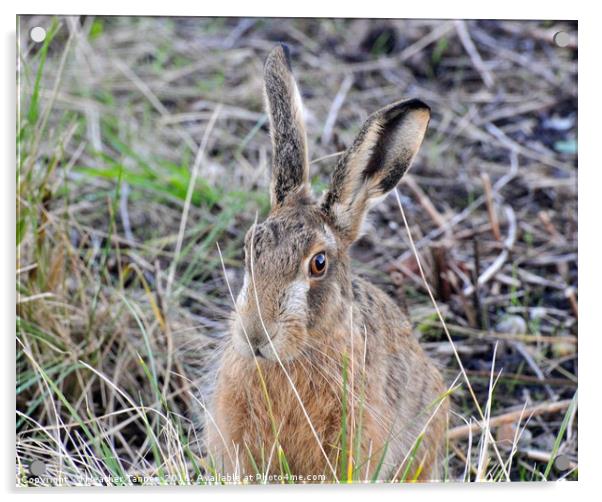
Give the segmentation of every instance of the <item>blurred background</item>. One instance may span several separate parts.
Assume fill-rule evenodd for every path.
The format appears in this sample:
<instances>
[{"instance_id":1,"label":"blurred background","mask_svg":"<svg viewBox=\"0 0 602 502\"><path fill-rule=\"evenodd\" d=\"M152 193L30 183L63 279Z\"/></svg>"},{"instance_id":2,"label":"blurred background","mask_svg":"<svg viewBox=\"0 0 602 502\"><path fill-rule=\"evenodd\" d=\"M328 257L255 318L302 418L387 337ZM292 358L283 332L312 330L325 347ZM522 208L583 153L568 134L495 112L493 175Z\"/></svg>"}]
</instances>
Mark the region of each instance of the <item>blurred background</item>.
<instances>
[{"instance_id":1,"label":"blurred background","mask_svg":"<svg viewBox=\"0 0 602 502\"><path fill-rule=\"evenodd\" d=\"M17 237L17 354L16 484L31 485L32 462L38 460L50 477L41 484L193 483L201 471L203 411L232 304L242 280L243 235L256 216L263 218L269 209L270 144L262 98L263 61L274 44L284 41L290 47L294 72L304 101L314 190L321 194L340 153L351 144L366 116L392 101L417 96L433 108L429 131L413 167L397 188L409 224L406 230L394 193L373 209L365 234L353 247L354 269L383 288L410 316L423 346L442 368L448 385L457 379L445 466L447 480L531 480L577 478L577 23L564 21L299 19L22 16L18 18ZM450 343L426 288L429 284L454 345ZM47 31L44 42L33 42L29 31L38 25ZM425 272L426 284L409 243L409 229Z\"/></svg>"}]
</instances>

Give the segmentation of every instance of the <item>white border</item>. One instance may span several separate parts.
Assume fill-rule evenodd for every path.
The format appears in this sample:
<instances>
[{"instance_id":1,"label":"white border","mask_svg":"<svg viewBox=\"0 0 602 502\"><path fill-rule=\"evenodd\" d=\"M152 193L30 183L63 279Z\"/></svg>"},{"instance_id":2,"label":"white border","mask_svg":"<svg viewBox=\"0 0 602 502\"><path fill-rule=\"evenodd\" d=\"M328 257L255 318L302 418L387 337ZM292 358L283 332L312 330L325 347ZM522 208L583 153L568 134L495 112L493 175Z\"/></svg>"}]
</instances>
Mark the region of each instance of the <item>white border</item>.
<instances>
[{"instance_id":1,"label":"white border","mask_svg":"<svg viewBox=\"0 0 602 502\"><path fill-rule=\"evenodd\" d=\"M103 1L94 4L81 2L74 0L53 0L51 4L42 0L23 0L15 10L15 14L76 14L190 16L229 16L316 17L364 17L433 18L486 18L491 17L507 19L577 19L577 15L582 9L573 4L559 1L547 1L544 6L522 0L506 0L493 7L482 2L463 0L448 2L441 0L419 3L396 4L391 2L360 2L354 3L341 1L305 0L301 2L272 2L265 0L243 1L223 0L219 2L194 4L180 0L165 2L146 2L142 5L132 5L114 0Z\"/></svg>"},{"instance_id":2,"label":"white border","mask_svg":"<svg viewBox=\"0 0 602 502\"><path fill-rule=\"evenodd\" d=\"M0 472L9 496L29 497L36 494L46 500L61 500L66 496L101 498L119 493L128 496L135 491L153 500L162 500L173 491L179 496L210 498L235 496L256 497L267 500L300 500L319 495L358 500L370 497L451 500L506 501L511 497L561 500L596 492L596 481L602 477L598 467L602 465L600 444L601 348L602 333L596 322L602 296L600 225L598 215L602 214L599 191L602 186L598 145L602 144L600 128L600 55L602 27L592 2L504 0L500 2L472 2L468 0L417 2L390 2L375 7L375 1L363 2L308 0L275 3L261 0L205 2L173 0L135 5L116 0L88 3L72 0L35 1L25 0L9 6L3 1L1 21L3 40L2 114L0 139L5 162L1 169L3 194L0 235L10 237L3 240L1 273L4 340L6 398L1 417L5 438ZM15 194L15 15L35 13L129 15L218 15L247 16L458 18L551 19L577 19L579 23L579 150L579 299L580 303L579 384L579 454L579 483L522 484L486 486L459 485L431 486L278 487L209 487L166 489L116 489L18 490L14 489L14 338Z\"/></svg>"}]
</instances>

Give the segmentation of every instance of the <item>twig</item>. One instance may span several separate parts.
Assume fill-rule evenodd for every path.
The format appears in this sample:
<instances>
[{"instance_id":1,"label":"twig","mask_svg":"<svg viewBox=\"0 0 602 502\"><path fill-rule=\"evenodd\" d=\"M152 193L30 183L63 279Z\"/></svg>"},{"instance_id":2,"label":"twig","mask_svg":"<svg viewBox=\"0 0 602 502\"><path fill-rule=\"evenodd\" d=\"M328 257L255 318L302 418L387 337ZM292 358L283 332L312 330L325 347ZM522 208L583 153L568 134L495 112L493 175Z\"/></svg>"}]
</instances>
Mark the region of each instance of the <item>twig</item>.
<instances>
[{"instance_id":1,"label":"twig","mask_svg":"<svg viewBox=\"0 0 602 502\"><path fill-rule=\"evenodd\" d=\"M472 286L472 290L466 296L472 295L473 303L473 307L477 315L478 327L489 329L489 326L487 320L487 311L482 308L480 298L480 293L478 280L480 276L480 258L479 241L474 234L472 238L473 253L474 267L471 274Z\"/></svg>"},{"instance_id":2,"label":"twig","mask_svg":"<svg viewBox=\"0 0 602 502\"><path fill-rule=\"evenodd\" d=\"M563 401L542 403L529 408L512 411L490 418L488 427L493 428L508 423L516 421L522 415L531 417L549 413L556 413L564 410L568 408L572 401L571 398ZM476 422L469 425L464 425L456 427L450 430L447 435L448 439L461 439L472 433L477 433L482 427L481 422Z\"/></svg>"},{"instance_id":3,"label":"twig","mask_svg":"<svg viewBox=\"0 0 602 502\"><path fill-rule=\"evenodd\" d=\"M507 380L519 382L526 384L540 385L543 383L535 376L512 373L505 373L500 376L500 380ZM545 379L545 383L549 385L563 387L576 387L577 383L565 378L559 378L549 377ZM479 378L489 378L489 371L485 370L468 370L466 374Z\"/></svg>"},{"instance_id":4,"label":"twig","mask_svg":"<svg viewBox=\"0 0 602 502\"><path fill-rule=\"evenodd\" d=\"M321 137L322 146L328 144L330 141L335 123L340 110L353 83L354 79L353 74L347 74L343 80L330 108L323 130Z\"/></svg>"},{"instance_id":5,"label":"twig","mask_svg":"<svg viewBox=\"0 0 602 502\"><path fill-rule=\"evenodd\" d=\"M455 20L454 24L458 35L475 68L480 75L487 88L492 88L494 84L494 80L492 75L486 67L475 45L471 38L464 20Z\"/></svg>"},{"instance_id":6,"label":"twig","mask_svg":"<svg viewBox=\"0 0 602 502\"><path fill-rule=\"evenodd\" d=\"M416 182L412 175L408 174L403 179L405 183L412 191L416 196L418 198L419 202L427 212L431 218L439 228L446 229L447 225L446 221L433 204L428 196Z\"/></svg>"},{"instance_id":7,"label":"twig","mask_svg":"<svg viewBox=\"0 0 602 502\"><path fill-rule=\"evenodd\" d=\"M481 286L488 282L502 267L508 258L510 250L513 248L516 237L517 230L516 217L514 211L510 206L504 206L505 211L508 224L508 235L504 243L504 248L502 251L494 261L478 278L477 284ZM474 285L469 285L464 290L464 295L469 296L474 290Z\"/></svg>"},{"instance_id":8,"label":"twig","mask_svg":"<svg viewBox=\"0 0 602 502\"><path fill-rule=\"evenodd\" d=\"M522 268L517 268L516 272L520 279L525 282L564 291L566 287L566 285L562 283L553 281L540 276L534 273L528 271Z\"/></svg>"},{"instance_id":9,"label":"twig","mask_svg":"<svg viewBox=\"0 0 602 502\"><path fill-rule=\"evenodd\" d=\"M322 156L311 161L310 160L310 165L317 163L333 158L339 157L339 156L344 154L345 152L346 151L342 151Z\"/></svg>"},{"instance_id":10,"label":"twig","mask_svg":"<svg viewBox=\"0 0 602 502\"><path fill-rule=\"evenodd\" d=\"M525 347L521 342L516 341L511 344L519 353L525 360L537 378L543 385L550 398L554 401L558 399L558 396L549 385L545 383L545 376L543 372L531 355Z\"/></svg>"},{"instance_id":11,"label":"twig","mask_svg":"<svg viewBox=\"0 0 602 502\"><path fill-rule=\"evenodd\" d=\"M486 331L471 328L447 323L448 328L452 333L474 337L481 339L495 339L511 341L519 341L527 343L547 343L551 344L560 343L577 344L577 338L571 335L562 335L556 336L538 335L522 334L502 333ZM438 326L437 321L423 321L422 323L425 327L432 326Z\"/></svg>"},{"instance_id":12,"label":"twig","mask_svg":"<svg viewBox=\"0 0 602 502\"><path fill-rule=\"evenodd\" d=\"M56 296L54 293L50 292L43 292L26 297L22 297L17 300L17 304L23 304L29 302L43 299L48 298L55 298Z\"/></svg>"},{"instance_id":13,"label":"twig","mask_svg":"<svg viewBox=\"0 0 602 502\"><path fill-rule=\"evenodd\" d=\"M502 238L497 215L494 205L493 194L490 177L486 172L481 173L481 177L483 184L486 203L488 214L495 239L499 242Z\"/></svg>"},{"instance_id":14,"label":"twig","mask_svg":"<svg viewBox=\"0 0 602 502\"><path fill-rule=\"evenodd\" d=\"M565 291L565 295L569 301L571 306L571 308L576 319L578 318L578 305L575 293L575 289L572 287L568 287Z\"/></svg>"},{"instance_id":15,"label":"twig","mask_svg":"<svg viewBox=\"0 0 602 502\"><path fill-rule=\"evenodd\" d=\"M533 460L537 460L543 462L548 462L553 459L550 453L538 450L530 449L521 452ZM569 460L569 469L576 469L578 465L574 462Z\"/></svg>"},{"instance_id":16,"label":"twig","mask_svg":"<svg viewBox=\"0 0 602 502\"><path fill-rule=\"evenodd\" d=\"M566 242L562 235L558 232L553 223L550 217L548 212L544 210L538 212L538 217L544 226L545 229L551 237L559 243L563 243Z\"/></svg>"}]
</instances>

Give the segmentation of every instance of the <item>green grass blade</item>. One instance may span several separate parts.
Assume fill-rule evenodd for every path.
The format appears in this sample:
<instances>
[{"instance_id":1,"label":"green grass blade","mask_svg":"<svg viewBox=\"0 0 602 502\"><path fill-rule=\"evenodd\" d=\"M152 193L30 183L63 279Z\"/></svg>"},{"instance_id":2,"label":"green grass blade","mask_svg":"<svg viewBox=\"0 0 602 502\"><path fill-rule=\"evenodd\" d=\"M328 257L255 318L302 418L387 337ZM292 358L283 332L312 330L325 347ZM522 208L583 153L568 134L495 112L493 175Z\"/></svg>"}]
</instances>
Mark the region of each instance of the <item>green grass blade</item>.
<instances>
[{"instance_id":1,"label":"green grass blade","mask_svg":"<svg viewBox=\"0 0 602 502\"><path fill-rule=\"evenodd\" d=\"M550 473L559 449L570 419L574 412L575 408L577 404L577 398L578 394L576 391L572 400L566 412L560 427L559 431L555 440L551 454L550 459L547 464L543 474L544 478L547 480Z\"/></svg>"}]
</instances>

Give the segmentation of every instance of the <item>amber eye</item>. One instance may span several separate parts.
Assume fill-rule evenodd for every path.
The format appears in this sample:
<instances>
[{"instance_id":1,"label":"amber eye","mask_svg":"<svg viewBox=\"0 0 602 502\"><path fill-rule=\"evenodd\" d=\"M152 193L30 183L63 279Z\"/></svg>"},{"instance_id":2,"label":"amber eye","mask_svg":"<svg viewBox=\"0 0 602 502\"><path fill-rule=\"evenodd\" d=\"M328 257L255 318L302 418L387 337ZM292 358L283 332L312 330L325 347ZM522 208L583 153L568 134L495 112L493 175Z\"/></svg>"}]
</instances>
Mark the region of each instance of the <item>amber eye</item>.
<instances>
[{"instance_id":1,"label":"amber eye","mask_svg":"<svg viewBox=\"0 0 602 502\"><path fill-rule=\"evenodd\" d=\"M326 255L323 251L313 256L310 261L310 275L313 277L321 277L325 273L327 264Z\"/></svg>"}]
</instances>

